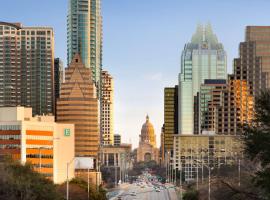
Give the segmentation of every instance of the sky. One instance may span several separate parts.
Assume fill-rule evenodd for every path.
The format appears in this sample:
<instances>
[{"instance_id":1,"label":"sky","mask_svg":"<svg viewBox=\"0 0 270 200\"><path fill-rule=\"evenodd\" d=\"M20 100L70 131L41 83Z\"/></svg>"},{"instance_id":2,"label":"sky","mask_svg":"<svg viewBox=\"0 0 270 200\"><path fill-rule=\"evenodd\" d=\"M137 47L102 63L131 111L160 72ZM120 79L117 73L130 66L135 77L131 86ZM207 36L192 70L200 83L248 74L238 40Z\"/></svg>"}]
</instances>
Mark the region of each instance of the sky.
<instances>
[{"instance_id":1,"label":"sky","mask_svg":"<svg viewBox=\"0 0 270 200\"><path fill-rule=\"evenodd\" d=\"M245 26L250 25L270 25L270 0L264 0L141 0L102 0L103 28L103 68L111 73L115 82L115 116L115 133L122 134L122 142L131 142L134 148L138 146L141 127L145 120L146 115L149 114L150 120L154 126L159 146L161 129L163 122L163 97L164 87L169 87L177 84L180 71L180 56L185 44L190 41L198 23L211 23L214 31L227 52L228 72L232 71L232 60L238 56L238 44L244 40ZM48 26L53 27L55 34L55 57L60 57L66 64L66 20L68 0L0 0L0 21L11 22L20 22L25 26Z\"/></svg>"}]
</instances>

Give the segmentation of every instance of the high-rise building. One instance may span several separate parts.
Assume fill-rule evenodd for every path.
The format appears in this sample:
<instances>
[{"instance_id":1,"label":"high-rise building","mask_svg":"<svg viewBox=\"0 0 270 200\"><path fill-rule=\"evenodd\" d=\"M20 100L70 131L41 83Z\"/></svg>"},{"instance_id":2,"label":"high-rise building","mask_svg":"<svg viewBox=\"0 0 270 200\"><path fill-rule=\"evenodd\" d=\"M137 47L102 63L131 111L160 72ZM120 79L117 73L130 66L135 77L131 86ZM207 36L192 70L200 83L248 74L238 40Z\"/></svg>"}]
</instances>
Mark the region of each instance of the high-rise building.
<instances>
[{"instance_id":1,"label":"high-rise building","mask_svg":"<svg viewBox=\"0 0 270 200\"><path fill-rule=\"evenodd\" d=\"M164 149L163 153L169 151L173 149L173 135L178 133L178 86L174 86L176 87L166 87L164 90L164 130L163 143Z\"/></svg>"},{"instance_id":2,"label":"high-rise building","mask_svg":"<svg viewBox=\"0 0 270 200\"><path fill-rule=\"evenodd\" d=\"M42 174L47 178L52 180L55 183L60 184L66 181L66 174L67 172L66 163L70 162L74 157L74 124L55 123L53 115L48 116L44 115L32 117L32 108L18 107L0 107L0 156L9 156L23 164L27 162L31 163L34 170ZM70 163L69 170L69 176L71 180L74 176L74 163Z\"/></svg>"},{"instance_id":3,"label":"high-rise building","mask_svg":"<svg viewBox=\"0 0 270 200\"><path fill-rule=\"evenodd\" d=\"M19 23L12 23L0 22L0 106L15 106L19 105L27 107L32 107L33 111L33 115L54 113L54 103L55 105L54 96L54 36L53 29L49 27L24 27Z\"/></svg>"},{"instance_id":4,"label":"high-rise building","mask_svg":"<svg viewBox=\"0 0 270 200\"><path fill-rule=\"evenodd\" d=\"M90 69L85 67L79 55L77 53L73 58L73 59L69 66L65 71L65 82L61 85L60 96L57 102L57 120L58 122L75 124L75 157L97 157L99 146L99 140L98 117L98 100L96 94L96 89L94 84L92 80L91 71Z\"/></svg>"},{"instance_id":5,"label":"high-rise building","mask_svg":"<svg viewBox=\"0 0 270 200\"><path fill-rule=\"evenodd\" d=\"M61 83L65 82L64 81L64 68L62 60L59 58L55 58L54 61L54 79L55 95L55 99L59 98L60 94Z\"/></svg>"},{"instance_id":6,"label":"high-rise building","mask_svg":"<svg viewBox=\"0 0 270 200\"><path fill-rule=\"evenodd\" d=\"M86 68L90 68L92 71L92 78L95 83L98 90L100 91L100 84L102 61L102 27L101 4L101 0L69 0L67 20L67 64L69 65L73 59L73 57L76 53L80 54L83 63Z\"/></svg>"},{"instance_id":7,"label":"high-rise building","mask_svg":"<svg viewBox=\"0 0 270 200\"><path fill-rule=\"evenodd\" d=\"M121 135L119 134L114 134L114 146L120 146L121 142Z\"/></svg>"},{"instance_id":8,"label":"high-rise building","mask_svg":"<svg viewBox=\"0 0 270 200\"><path fill-rule=\"evenodd\" d=\"M181 72L179 75L179 88L178 92L179 100L178 106L179 110L178 118L179 122L178 132L181 134L194 134L194 96L196 96L199 91L201 85L205 79L226 79L227 74L226 63L226 53L223 48L222 44L218 42L216 35L214 34L210 25L203 26L199 25L196 31L191 40L191 42L186 44L184 49L182 53L181 64Z\"/></svg>"},{"instance_id":9,"label":"high-rise building","mask_svg":"<svg viewBox=\"0 0 270 200\"><path fill-rule=\"evenodd\" d=\"M163 165L165 164L164 160L165 162L165 155L164 140L164 123L161 129L160 140L160 156L161 164Z\"/></svg>"},{"instance_id":10,"label":"high-rise building","mask_svg":"<svg viewBox=\"0 0 270 200\"><path fill-rule=\"evenodd\" d=\"M114 84L113 77L106 71L102 71L102 94L101 111L102 109L101 118L101 128L102 138L101 138L103 145L113 145L114 143L114 116Z\"/></svg>"},{"instance_id":11,"label":"high-rise building","mask_svg":"<svg viewBox=\"0 0 270 200\"><path fill-rule=\"evenodd\" d=\"M211 132L215 133L217 124L218 122L216 121L217 117L217 109L221 107L223 102L222 99L224 96L224 92L228 91L227 90L227 84L226 80L222 79L206 79L202 85L201 85L199 94L198 99L198 116L198 134L202 134L204 132Z\"/></svg>"},{"instance_id":12,"label":"high-rise building","mask_svg":"<svg viewBox=\"0 0 270 200\"><path fill-rule=\"evenodd\" d=\"M254 43L254 46L250 47L252 48L252 54L255 55L260 58L261 67L262 69L261 84L261 89L270 88L270 36L270 26L247 26L246 29L246 33L245 37L246 43L250 43L248 44ZM240 51L240 54L245 54L245 48L244 50L243 48L241 53ZM257 60L256 59L255 57L251 57L253 58L249 60L254 60L251 63ZM249 64L249 62L247 62L243 64ZM249 51L246 51L249 54L250 54ZM251 75L250 73L250 77L252 77ZM255 84L255 80L254 83L252 84ZM243 76L245 75L244 73Z\"/></svg>"}]
</instances>

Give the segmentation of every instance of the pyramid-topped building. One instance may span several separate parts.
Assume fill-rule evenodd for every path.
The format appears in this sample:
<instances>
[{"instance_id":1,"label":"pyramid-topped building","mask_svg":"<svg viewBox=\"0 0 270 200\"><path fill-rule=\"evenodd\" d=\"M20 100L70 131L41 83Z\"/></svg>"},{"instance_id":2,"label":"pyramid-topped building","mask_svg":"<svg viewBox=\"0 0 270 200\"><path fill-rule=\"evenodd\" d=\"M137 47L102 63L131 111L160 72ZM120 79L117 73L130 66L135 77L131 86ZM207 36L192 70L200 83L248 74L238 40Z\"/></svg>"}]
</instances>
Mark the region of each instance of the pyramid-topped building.
<instances>
[{"instance_id":1,"label":"pyramid-topped building","mask_svg":"<svg viewBox=\"0 0 270 200\"><path fill-rule=\"evenodd\" d=\"M98 115L98 102L95 85L92 79L91 73L91 69L84 67L80 56L76 54L73 59L69 66L65 71L65 82L61 86L60 98L57 101L57 121L64 123L71 123L75 124L75 156L84 157L96 157L98 152L99 142Z\"/></svg>"}]
</instances>

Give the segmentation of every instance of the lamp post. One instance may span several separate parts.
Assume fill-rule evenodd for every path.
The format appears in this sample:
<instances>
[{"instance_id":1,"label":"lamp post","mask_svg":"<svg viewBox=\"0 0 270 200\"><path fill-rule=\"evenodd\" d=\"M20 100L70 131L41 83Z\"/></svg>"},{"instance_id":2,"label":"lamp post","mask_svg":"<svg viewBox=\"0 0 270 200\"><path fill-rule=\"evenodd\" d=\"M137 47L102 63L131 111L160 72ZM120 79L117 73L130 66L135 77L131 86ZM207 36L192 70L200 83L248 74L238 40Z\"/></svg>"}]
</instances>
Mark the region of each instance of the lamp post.
<instances>
[{"instance_id":1,"label":"lamp post","mask_svg":"<svg viewBox=\"0 0 270 200\"><path fill-rule=\"evenodd\" d=\"M205 166L208 170L208 200L211 200L211 170L214 168L210 168L212 167L206 165L200 161L198 160L193 160L199 163L201 163L202 168Z\"/></svg>"},{"instance_id":2,"label":"lamp post","mask_svg":"<svg viewBox=\"0 0 270 200\"><path fill-rule=\"evenodd\" d=\"M69 200L69 165L75 160L75 156L70 162L67 162L67 167L66 182L66 200Z\"/></svg>"}]
</instances>

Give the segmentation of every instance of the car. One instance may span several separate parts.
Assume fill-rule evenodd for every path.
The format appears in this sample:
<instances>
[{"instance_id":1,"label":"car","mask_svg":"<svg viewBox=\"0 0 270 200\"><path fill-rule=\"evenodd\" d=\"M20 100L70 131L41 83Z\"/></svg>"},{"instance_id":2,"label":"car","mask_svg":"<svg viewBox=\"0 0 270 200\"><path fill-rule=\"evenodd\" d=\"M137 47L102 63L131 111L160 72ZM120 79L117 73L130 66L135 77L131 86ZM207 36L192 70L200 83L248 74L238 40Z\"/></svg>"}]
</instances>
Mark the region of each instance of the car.
<instances>
[{"instance_id":1,"label":"car","mask_svg":"<svg viewBox=\"0 0 270 200\"><path fill-rule=\"evenodd\" d=\"M154 191L159 192L160 192L160 189L157 189Z\"/></svg>"},{"instance_id":2,"label":"car","mask_svg":"<svg viewBox=\"0 0 270 200\"><path fill-rule=\"evenodd\" d=\"M135 192L131 192L130 196L131 195L132 196L136 196L136 193Z\"/></svg>"}]
</instances>

